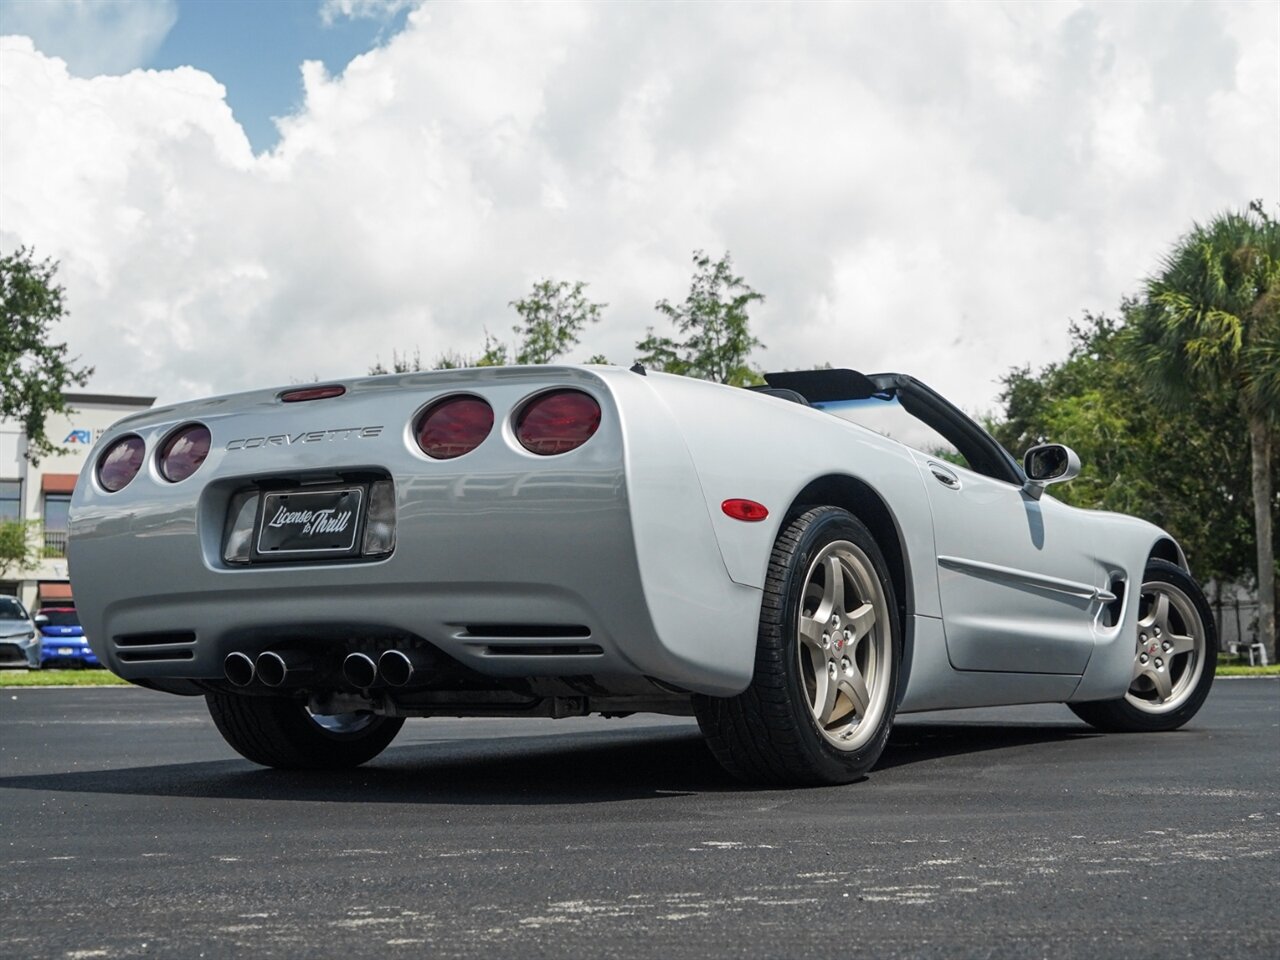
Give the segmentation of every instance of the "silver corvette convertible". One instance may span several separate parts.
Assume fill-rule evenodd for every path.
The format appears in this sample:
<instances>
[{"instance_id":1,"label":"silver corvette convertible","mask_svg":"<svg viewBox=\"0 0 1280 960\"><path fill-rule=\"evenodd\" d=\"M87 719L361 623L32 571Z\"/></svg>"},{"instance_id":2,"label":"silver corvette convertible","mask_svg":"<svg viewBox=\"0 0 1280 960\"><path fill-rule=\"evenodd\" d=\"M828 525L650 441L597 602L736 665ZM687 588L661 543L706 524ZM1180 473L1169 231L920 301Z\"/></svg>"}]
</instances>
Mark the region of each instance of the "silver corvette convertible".
<instances>
[{"instance_id":1,"label":"silver corvette convertible","mask_svg":"<svg viewBox=\"0 0 1280 960\"><path fill-rule=\"evenodd\" d=\"M244 393L149 410L114 425L76 485L70 520L70 570L84 630L99 658L121 677L151 689L205 697L216 726L243 757L273 767L349 767L377 756L409 717L621 715L639 711L696 716L714 754L730 772L751 782L844 783L864 775L882 753L896 712L1061 701L1087 722L1107 730L1164 731L1187 723L1207 697L1217 660L1213 617L1176 541L1142 519L1070 508L1044 491L1080 471L1077 455L1059 444L1035 447L1020 464L961 410L911 376L832 370L772 374L754 391L618 367L539 366L416 373Z\"/></svg>"}]
</instances>

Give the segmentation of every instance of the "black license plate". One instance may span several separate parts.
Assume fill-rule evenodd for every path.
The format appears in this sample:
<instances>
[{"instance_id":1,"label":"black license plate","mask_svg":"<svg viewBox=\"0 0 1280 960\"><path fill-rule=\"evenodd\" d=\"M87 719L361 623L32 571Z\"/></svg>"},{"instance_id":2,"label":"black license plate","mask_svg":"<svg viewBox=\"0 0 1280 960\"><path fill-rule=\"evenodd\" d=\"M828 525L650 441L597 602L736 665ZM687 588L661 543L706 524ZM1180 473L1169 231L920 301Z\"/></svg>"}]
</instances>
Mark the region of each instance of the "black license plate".
<instances>
[{"instance_id":1,"label":"black license plate","mask_svg":"<svg viewBox=\"0 0 1280 960\"><path fill-rule=\"evenodd\" d=\"M358 536L363 524L364 489L361 485L304 491L270 492L264 493L255 542L255 553L259 559L317 559L348 556L358 552Z\"/></svg>"}]
</instances>

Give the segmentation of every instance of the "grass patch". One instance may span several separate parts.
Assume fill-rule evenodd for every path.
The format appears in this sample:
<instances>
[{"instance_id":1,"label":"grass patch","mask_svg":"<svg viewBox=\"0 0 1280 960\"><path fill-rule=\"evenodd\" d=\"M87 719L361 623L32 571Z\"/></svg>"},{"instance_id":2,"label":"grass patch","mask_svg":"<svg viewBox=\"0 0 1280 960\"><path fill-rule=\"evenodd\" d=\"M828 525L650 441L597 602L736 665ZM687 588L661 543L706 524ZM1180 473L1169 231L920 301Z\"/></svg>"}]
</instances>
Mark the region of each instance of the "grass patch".
<instances>
[{"instance_id":1,"label":"grass patch","mask_svg":"<svg viewBox=\"0 0 1280 960\"><path fill-rule=\"evenodd\" d=\"M127 681L123 680L106 669L45 669L36 671L18 670L0 670L0 687L94 686L113 686L128 685Z\"/></svg>"},{"instance_id":2,"label":"grass patch","mask_svg":"<svg viewBox=\"0 0 1280 960\"><path fill-rule=\"evenodd\" d=\"M1233 663L1224 663L1220 662L1217 667L1216 676L1237 677L1270 676L1280 676L1280 664L1276 664L1251 666L1247 664Z\"/></svg>"}]
</instances>

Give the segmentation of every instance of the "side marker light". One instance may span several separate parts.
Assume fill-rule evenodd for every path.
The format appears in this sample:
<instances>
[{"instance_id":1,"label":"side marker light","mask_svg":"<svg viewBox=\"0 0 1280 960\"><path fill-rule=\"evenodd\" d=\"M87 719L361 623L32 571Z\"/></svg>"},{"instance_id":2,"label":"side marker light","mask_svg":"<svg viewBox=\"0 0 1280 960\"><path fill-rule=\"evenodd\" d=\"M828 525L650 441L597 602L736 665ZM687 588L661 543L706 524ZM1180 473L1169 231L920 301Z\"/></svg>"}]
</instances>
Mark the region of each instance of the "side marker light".
<instances>
[{"instance_id":1,"label":"side marker light","mask_svg":"<svg viewBox=\"0 0 1280 960\"><path fill-rule=\"evenodd\" d=\"M723 501L721 507L723 512L728 516L734 519L746 522L757 522L762 521L768 517L768 510L764 505L752 500L734 498Z\"/></svg>"}]
</instances>

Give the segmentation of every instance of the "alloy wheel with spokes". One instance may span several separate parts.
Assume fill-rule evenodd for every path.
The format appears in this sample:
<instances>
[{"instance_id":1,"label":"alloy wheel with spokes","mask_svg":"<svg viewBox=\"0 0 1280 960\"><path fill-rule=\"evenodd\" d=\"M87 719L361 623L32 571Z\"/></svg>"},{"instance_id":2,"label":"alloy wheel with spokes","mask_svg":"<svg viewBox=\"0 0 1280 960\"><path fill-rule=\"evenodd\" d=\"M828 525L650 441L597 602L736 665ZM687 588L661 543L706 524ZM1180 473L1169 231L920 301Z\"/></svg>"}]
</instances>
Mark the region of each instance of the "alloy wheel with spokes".
<instances>
[{"instance_id":1,"label":"alloy wheel with spokes","mask_svg":"<svg viewBox=\"0 0 1280 960\"><path fill-rule=\"evenodd\" d=\"M841 750L857 750L871 735L885 706L887 684L881 681L887 674L892 653L885 597L869 557L852 542L841 540L828 544L814 558L807 572L797 630L799 667L815 723L826 740Z\"/></svg>"},{"instance_id":2,"label":"alloy wheel with spokes","mask_svg":"<svg viewBox=\"0 0 1280 960\"><path fill-rule=\"evenodd\" d=\"M1190 696L1204 668L1205 629L1203 621L1189 596L1175 585L1161 580L1143 583L1140 604L1133 680L1125 699L1137 709L1153 713L1163 713L1175 710Z\"/></svg>"}]
</instances>

